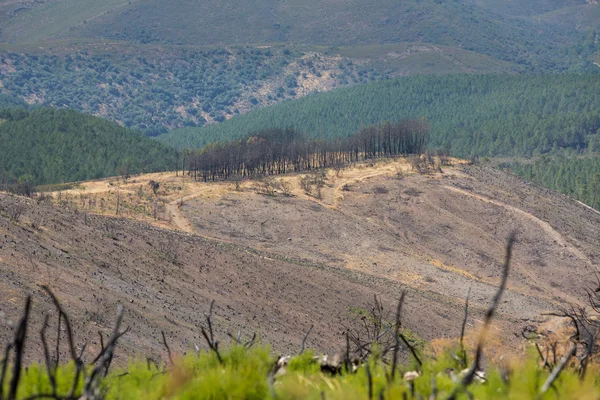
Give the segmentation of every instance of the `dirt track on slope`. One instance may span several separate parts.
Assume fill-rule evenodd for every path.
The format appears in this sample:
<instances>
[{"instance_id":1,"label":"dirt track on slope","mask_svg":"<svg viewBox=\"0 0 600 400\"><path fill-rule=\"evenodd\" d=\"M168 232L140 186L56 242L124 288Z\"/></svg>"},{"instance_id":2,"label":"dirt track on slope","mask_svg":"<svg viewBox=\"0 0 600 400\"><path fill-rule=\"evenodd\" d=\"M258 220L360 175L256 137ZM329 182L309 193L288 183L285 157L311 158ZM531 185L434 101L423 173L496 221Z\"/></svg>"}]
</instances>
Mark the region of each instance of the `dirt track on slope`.
<instances>
[{"instance_id":1,"label":"dirt track on slope","mask_svg":"<svg viewBox=\"0 0 600 400\"><path fill-rule=\"evenodd\" d=\"M183 232L190 233L194 232L193 228L190 222L183 216L179 210L180 206L185 202L200 196L203 194L203 191L199 191L192 194L186 195L178 199L174 200L170 202L166 205L167 216L169 220L171 225L176 229Z\"/></svg>"},{"instance_id":2,"label":"dirt track on slope","mask_svg":"<svg viewBox=\"0 0 600 400\"><path fill-rule=\"evenodd\" d=\"M309 325L315 325L308 346L331 352L343 345L343 328L355 318L350 308L369 308L376 293L390 311L402 288L410 291L404 324L425 339L457 336L465 293L471 288L472 313L468 327L475 328L499 281L505 240L512 230L518 235L508 289L499 311L497 326L499 335L512 349L520 346L520 329L545 320L540 314L581 300L600 259L600 214L571 199L496 170L474 166L443 167L443 173L418 174L410 172L406 159L359 165L337 173L329 171L319 200L300 189L301 174L274 178L290 186L292 196L259 194L256 182L226 183L202 183L172 174L160 174L82 185L60 208L7 196L0 196L0 234L2 309L14 320L26 293L35 294L34 315L38 322L51 308L37 285L49 283L69 308L81 337L91 337L98 329L108 332L116 303L125 303L133 334L122 343L127 353L164 355L159 332L165 330L173 348L182 352L203 343L198 327L211 300L216 300L217 332L225 339L227 331L257 332L279 352L295 351ZM103 199L105 214L114 213L116 193L120 193L122 215L144 221L91 215ZM10 206L22 203L25 211L17 222L6 216ZM148 205L158 201L164 205L156 222ZM160 191L153 195L147 184L150 179L160 182ZM9 337L11 330L0 323L0 340Z\"/></svg>"},{"instance_id":3,"label":"dirt track on slope","mask_svg":"<svg viewBox=\"0 0 600 400\"><path fill-rule=\"evenodd\" d=\"M109 334L117 304L123 304L126 311L124 324L133 328L121 343L120 360L139 354L152 357L165 357L160 331L165 331L172 350L183 353L204 344L199 328L211 301L215 300L215 324L217 336L227 344L227 332L235 334L240 330L246 339L255 332L277 352L297 351L308 328L315 325L306 346L328 352L338 351L344 344L344 329L356 316L349 310L370 308L375 293L390 311L403 286L396 282L324 264L314 263L155 227L135 221L83 214L6 195L0 195L0 276L1 310L5 315L0 322L0 342L5 343L13 333L10 321L17 320L26 295L33 295L32 325L29 334L28 355L39 360L42 355L38 335L44 315L51 315L49 333L56 330L56 313L39 285L49 285L62 301L73 322L78 348L87 342L90 354L99 349L98 331ZM407 299L416 312L405 319L406 325L415 327L424 338L433 338L441 332L455 336L459 325L444 323L460 319L460 312L433 294L410 291ZM15 206L23 210L17 221L9 217ZM63 360L69 356L63 347Z\"/></svg>"},{"instance_id":4,"label":"dirt track on slope","mask_svg":"<svg viewBox=\"0 0 600 400\"><path fill-rule=\"evenodd\" d=\"M320 200L295 191L293 196L264 196L251 190L223 193L219 196L197 197L179 209L194 224L195 232L266 251L332 265L397 282L417 290L445 296L457 305L472 287L472 302L483 309L492 296L498 282L506 238L511 231L516 231L519 237L508 292L501 312L514 322L541 320L540 313L581 301L597 265L600 246L599 235L600 219L597 213L566 197L524 182L513 176L483 167L446 167L444 173L412 174L398 179L395 167L388 165L375 172L367 168L336 176L329 174ZM285 177L297 189L296 177Z\"/></svg>"},{"instance_id":5,"label":"dirt track on slope","mask_svg":"<svg viewBox=\"0 0 600 400\"><path fill-rule=\"evenodd\" d=\"M509 205L475 194L459 189L459 188L447 186L446 188L457 192L497 206L502 207L510 211L517 213L526 218L539 225L547 235L559 245L565 248L581 260L587 260L588 263L591 263L588 258L583 252L567 243L561 234L554 229L549 223L541 220L530 213Z\"/></svg>"}]
</instances>

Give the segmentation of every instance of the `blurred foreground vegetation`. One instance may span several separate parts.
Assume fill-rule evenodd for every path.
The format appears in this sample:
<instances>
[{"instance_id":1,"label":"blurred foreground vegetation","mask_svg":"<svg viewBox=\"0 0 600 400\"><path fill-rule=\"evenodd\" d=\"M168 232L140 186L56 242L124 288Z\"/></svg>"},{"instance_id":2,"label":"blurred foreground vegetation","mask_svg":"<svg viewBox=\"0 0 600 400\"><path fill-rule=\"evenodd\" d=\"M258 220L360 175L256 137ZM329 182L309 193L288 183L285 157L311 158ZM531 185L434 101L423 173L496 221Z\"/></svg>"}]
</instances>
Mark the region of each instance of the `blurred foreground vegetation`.
<instances>
[{"instance_id":1,"label":"blurred foreground vegetation","mask_svg":"<svg viewBox=\"0 0 600 400\"><path fill-rule=\"evenodd\" d=\"M413 372L420 369L414 360L398 367L394 377L390 377L391 367L375 355L354 372L345 372L335 375L322 372L311 351L291 358L286 367L275 373L276 361L268 347L245 348L236 345L221 354L223 361L222 365L215 353L203 351L174 359L174 365L160 365L144 360L131 360L128 366L115 369L101 381L100 387L108 399L342 399L400 399L404 398L447 399L460 384L462 366L455 356L456 348L449 347L438 354L432 352L424 361L418 377ZM542 367L535 351L530 351L527 356L517 361L491 365L486 369L485 380L477 380L465 390L458 390L457 399L469 399L469 394L477 399L597 399L600 395L600 383L595 370L590 370L583 380L574 368L568 368L562 372L551 390L542 395L540 389L551 373ZM44 365L33 365L23 372L17 398L24 399L36 394L52 392ZM58 394L61 398L69 392L75 371L73 364L59 368L57 375Z\"/></svg>"}]
</instances>

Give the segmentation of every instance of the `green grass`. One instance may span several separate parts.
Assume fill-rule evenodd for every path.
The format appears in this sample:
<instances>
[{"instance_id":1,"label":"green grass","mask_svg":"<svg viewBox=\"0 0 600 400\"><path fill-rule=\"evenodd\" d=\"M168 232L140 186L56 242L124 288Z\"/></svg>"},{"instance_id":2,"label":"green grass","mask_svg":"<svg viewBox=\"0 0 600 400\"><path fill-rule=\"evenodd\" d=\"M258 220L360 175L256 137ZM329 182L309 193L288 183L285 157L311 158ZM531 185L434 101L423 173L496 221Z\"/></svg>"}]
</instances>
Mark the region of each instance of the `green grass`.
<instances>
[{"instance_id":1,"label":"green grass","mask_svg":"<svg viewBox=\"0 0 600 400\"><path fill-rule=\"evenodd\" d=\"M366 365L359 367L356 373L343 373L337 376L322 373L314 360L314 352L307 352L291 359L284 374L276 376L274 384L270 386L268 376L273 369L275 360L267 347L260 347L249 350L239 347L233 347L222 353L224 363L220 364L214 353L203 352L175 358L174 366L157 366L144 360L131 360L127 366L115 369L101 381L101 388L107 391L106 399L274 399L318 399L363 400L369 398L369 380ZM551 390L542 396L536 397L549 372L541 367L537 355L532 351L515 363L504 362L499 365L490 364L486 370L487 383L474 383L468 390L477 399L591 399L600 397L600 385L595 376L596 370L593 366L584 380L580 380L575 370L567 367L555 383L555 390ZM430 398L435 383L438 399L446 399L458 385L452 376L461 369L448 348L445 352L427 357L419 375L411 384L403 379L404 373L419 368L413 361L399 367L391 383L387 378L392 368L375 356L368 361L368 368L372 378L373 398L396 399ZM50 386L43 366L33 365L24 371L18 393L18 398L23 399L31 395L50 392ZM58 395L64 395L70 390L74 369L71 364L58 369ZM464 392L460 392L458 399L468 398Z\"/></svg>"}]
</instances>

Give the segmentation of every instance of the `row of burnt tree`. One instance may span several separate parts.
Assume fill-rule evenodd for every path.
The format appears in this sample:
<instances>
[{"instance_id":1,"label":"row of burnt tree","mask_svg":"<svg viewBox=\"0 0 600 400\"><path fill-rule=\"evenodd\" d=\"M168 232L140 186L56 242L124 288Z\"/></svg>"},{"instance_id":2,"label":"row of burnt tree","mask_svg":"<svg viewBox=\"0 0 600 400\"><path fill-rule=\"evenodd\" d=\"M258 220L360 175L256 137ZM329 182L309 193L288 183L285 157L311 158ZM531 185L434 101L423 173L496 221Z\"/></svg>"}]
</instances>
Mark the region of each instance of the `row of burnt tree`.
<instances>
[{"instance_id":1,"label":"row of burnt tree","mask_svg":"<svg viewBox=\"0 0 600 400\"><path fill-rule=\"evenodd\" d=\"M407 120L368 127L349 137L328 141L312 139L301 133L292 129L271 129L248 135L242 139L224 143L214 143L200 150L185 153L184 165L192 177L206 181L224 180L234 178L284 174L288 172L298 172L316 169L341 167L349 164L374 158L423 153L428 141L429 123L425 120Z\"/></svg>"}]
</instances>

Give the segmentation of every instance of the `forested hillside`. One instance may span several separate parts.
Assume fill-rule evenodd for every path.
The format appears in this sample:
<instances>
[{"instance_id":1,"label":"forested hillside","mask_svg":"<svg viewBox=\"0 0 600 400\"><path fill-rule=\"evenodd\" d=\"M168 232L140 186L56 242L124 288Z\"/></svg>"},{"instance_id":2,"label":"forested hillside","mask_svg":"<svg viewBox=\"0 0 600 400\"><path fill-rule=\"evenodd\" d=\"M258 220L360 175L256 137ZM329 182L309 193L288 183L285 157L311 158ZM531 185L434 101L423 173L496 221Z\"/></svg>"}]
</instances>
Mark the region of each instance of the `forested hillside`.
<instances>
[{"instance_id":1,"label":"forested hillside","mask_svg":"<svg viewBox=\"0 0 600 400\"><path fill-rule=\"evenodd\" d=\"M116 121L151 136L166 132L170 129L187 126L201 126L209 122L218 122L260 106L272 104L317 90L325 90L335 87L371 81L387 77L391 72L332 54L328 56L312 52L303 52L282 47L272 48L259 48L251 47L202 49L177 47L149 46L134 47L122 45L103 50L84 49L58 54L43 51L26 53L10 52L0 53L0 91L45 107L70 108Z\"/></svg>"},{"instance_id":2,"label":"forested hillside","mask_svg":"<svg viewBox=\"0 0 600 400\"><path fill-rule=\"evenodd\" d=\"M324 46L373 45L414 42L442 45L472 51L515 64L523 71L559 71L588 68L596 47L593 40L582 46L590 32L598 28L600 20L597 4L587 4L585 0L534 0L514 1L476 0L381 0L377 1L349 0L342 4L333 0L260 0L249 2L245 0L191 2L184 0L98 0L79 0L43 1L16 0L0 2L0 42L27 44L59 39L118 40L136 43L150 43L223 46L274 43L293 43Z\"/></svg>"},{"instance_id":3,"label":"forested hillside","mask_svg":"<svg viewBox=\"0 0 600 400\"><path fill-rule=\"evenodd\" d=\"M262 109L224 122L199 129L176 130L158 138L163 142L178 147L201 147L208 143L238 138L250 132L275 127L290 127L320 138L344 137L367 125L410 118L426 117L431 123L430 142L433 147L443 147L458 156L528 155L558 151L563 148L586 149L597 140L597 130L600 125L600 80L595 76L566 75L558 76L493 76L454 75L450 76L425 76L401 78L332 91Z\"/></svg>"},{"instance_id":4,"label":"forested hillside","mask_svg":"<svg viewBox=\"0 0 600 400\"><path fill-rule=\"evenodd\" d=\"M33 111L17 110L8 110L0 111L0 144L1 148L0 167L0 179L32 179L35 184L40 184L87 180L125 173L160 171L175 168L177 161L178 153L138 133L119 126L115 123L78 113L71 110L38 109Z\"/></svg>"},{"instance_id":5,"label":"forested hillside","mask_svg":"<svg viewBox=\"0 0 600 400\"><path fill-rule=\"evenodd\" d=\"M515 173L541 185L561 192L577 199L600 211L600 157L596 156L592 157L559 156L561 157L543 157L531 162L524 162L516 161L502 165L509 168Z\"/></svg>"},{"instance_id":6,"label":"forested hillside","mask_svg":"<svg viewBox=\"0 0 600 400\"><path fill-rule=\"evenodd\" d=\"M223 45L261 43L297 43L315 45L379 45L388 43L415 42L431 43L461 48L519 64L526 70L558 71L570 68L577 59L562 51L581 42L586 35L577 28L595 27L593 21L584 26L576 24L558 26L551 21L542 23L536 15L577 4L567 1L551 3L529 0L522 6L500 7L489 2L426 0L410 0L399 2L393 0L373 1L352 0L344 2L315 0L262 0L250 2L243 0L224 2L213 0L198 3L181 0L147 0L128 2L121 0L86 1L64 0L31 10L22 10L7 21L1 39L10 42L33 42L53 37L88 38L108 38L143 43ZM517 11L525 11L529 16L524 18ZM86 8L80 3L90 3Z\"/></svg>"},{"instance_id":7,"label":"forested hillside","mask_svg":"<svg viewBox=\"0 0 600 400\"><path fill-rule=\"evenodd\" d=\"M28 105L23 101L8 95L0 93L0 109L12 108L25 107Z\"/></svg>"},{"instance_id":8,"label":"forested hillside","mask_svg":"<svg viewBox=\"0 0 600 400\"><path fill-rule=\"evenodd\" d=\"M262 0L251 2L236 0L229 4L212 0L198 4L180 0L140 0L132 2L122 0L0 1L0 92L33 104L56 108L70 108L114 121L153 137L174 129L217 123L255 109L302 97L315 92L406 75L452 73L596 73L600 71L593 63L600 49L596 30L600 24L600 6L581 0L529 0L518 2L487 0L410 0L399 3L392 0L369 2L350 0L341 7L336 1Z\"/></svg>"}]
</instances>

